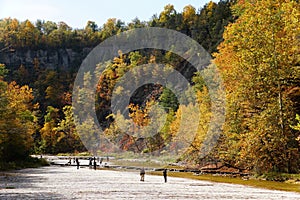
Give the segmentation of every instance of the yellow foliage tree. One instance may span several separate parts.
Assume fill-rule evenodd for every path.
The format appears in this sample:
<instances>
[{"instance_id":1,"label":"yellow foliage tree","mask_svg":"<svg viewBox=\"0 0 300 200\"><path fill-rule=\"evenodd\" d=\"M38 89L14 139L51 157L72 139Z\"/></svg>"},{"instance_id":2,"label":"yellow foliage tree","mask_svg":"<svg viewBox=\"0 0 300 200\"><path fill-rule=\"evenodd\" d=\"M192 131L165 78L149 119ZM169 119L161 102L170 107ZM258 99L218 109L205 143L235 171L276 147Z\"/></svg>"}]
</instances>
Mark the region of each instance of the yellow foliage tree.
<instances>
[{"instance_id":1,"label":"yellow foliage tree","mask_svg":"<svg viewBox=\"0 0 300 200\"><path fill-rule=\"evenodd\" d=\"M33 141L32 134L36 131L37 127L37 119L34 114L34 110L38 109L38 105L33 105L32 102L33 98L32 91L28 86L19 86L14 82L9 84L3 80L3 75L1 73L5 71L4 65L0 65L0 151L0 155L1 161L11 161L22 160L29 156L31 150L33 146Z\"/></svg>"},{"instance_id":2,"label":"yellow foliage tree","mask_svg":"<svg viewBox=\"0 0 300 200\"><path fill-rule=\"evenodd\" d=\"M299 61L300 57L299 44L300 29L299 25L300 19L300 5L294 0L269 0L261 1L255 0L253 1L239 1L233 9L240 15L235 23L228 26L224 34L224 41L219 47L219 52L216 56L215 62L222 72L225 83L228 104L227 111L227 118L224 130L226 141L223 146L227 153L223 158L229 162L254 170L259 173L270 171L293 172L297 170L299 152L294 150L298 148L294 135L289 126L294 119L295 113L294 103L291 99L290 94L291 89L295 87L299 78Z\"/></svg>"}]
</instances>

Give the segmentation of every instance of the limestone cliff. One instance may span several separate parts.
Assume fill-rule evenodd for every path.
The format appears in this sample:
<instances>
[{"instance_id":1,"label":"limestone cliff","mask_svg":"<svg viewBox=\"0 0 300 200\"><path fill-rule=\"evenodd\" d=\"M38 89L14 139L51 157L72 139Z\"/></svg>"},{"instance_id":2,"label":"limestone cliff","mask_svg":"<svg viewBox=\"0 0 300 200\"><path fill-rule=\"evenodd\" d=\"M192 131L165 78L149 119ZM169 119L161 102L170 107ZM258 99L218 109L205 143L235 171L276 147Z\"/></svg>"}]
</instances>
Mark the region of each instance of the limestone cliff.
<instances>
[{"instance_id":1,"label":"limestone cliff","mask_svg":"<svg viewBox=\"0 0 300 200\"><path fill-rule=\"evenodd\" d=\"M76 50L72 49L58 48L60 49L38 50L32 50L28 49L26 50L22 49L4 52L0 53L0 63L5 64L7 68L13 70L19 68L20 65L24 65L27 69L28 68L32 67L37 60L41 69L57 69L64 70L77 69L80 65L82 61L88 54L93 48L84 48Z\"/></svg>"}]
</instances>

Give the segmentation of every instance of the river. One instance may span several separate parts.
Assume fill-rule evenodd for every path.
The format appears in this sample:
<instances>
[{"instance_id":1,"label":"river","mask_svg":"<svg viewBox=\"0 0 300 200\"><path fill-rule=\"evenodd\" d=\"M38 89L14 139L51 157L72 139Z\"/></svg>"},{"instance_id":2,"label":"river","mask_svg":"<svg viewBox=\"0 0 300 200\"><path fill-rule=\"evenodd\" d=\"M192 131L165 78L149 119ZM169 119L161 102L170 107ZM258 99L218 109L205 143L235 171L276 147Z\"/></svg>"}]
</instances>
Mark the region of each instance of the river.
<instances>
[{"instance_id":1,"label":"river","mask_svg":"<svg viewBox=\"0 0 300 200\"><path fill-rule=\"evenodd\" d=\"M149 176L146 171L145 182L139 182L139 172L125 172L106 170L94 170L86 168L81 168L78 170L73 166L68 166L64 167L58 166L49 166L40 168L26 169L9 172L0 172L0 199L156 199L198 199L260 199L258 200L267 199L300 199L300 194L296 193L262 189L239 185L220 183L216 183L180 178L168 177L168 182L164 183L162 176Z\"/></svg>"}]
</instances>

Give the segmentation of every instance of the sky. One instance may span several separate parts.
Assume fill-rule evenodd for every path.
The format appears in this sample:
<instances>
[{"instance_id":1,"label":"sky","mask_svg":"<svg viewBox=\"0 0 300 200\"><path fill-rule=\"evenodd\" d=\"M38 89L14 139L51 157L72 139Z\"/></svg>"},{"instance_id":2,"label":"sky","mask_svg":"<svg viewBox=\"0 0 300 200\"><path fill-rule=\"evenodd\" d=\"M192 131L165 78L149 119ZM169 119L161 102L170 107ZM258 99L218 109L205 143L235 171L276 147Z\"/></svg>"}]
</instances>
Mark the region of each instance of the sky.
<instances>
[{"instance_id":1,"label":"sky","mask_svg":"<svg viewBox=\"0 0 300 200\"><path fill-rule=\"evenodd\" d=\"M28 19L34 23L37 19L58 22L63 21L73 28L84 28L88 20L93 21L99 26L101 26L110 18L115 18L120 19L127 24L137 17L142 21L148 21L155 14L159 15L160 12L163 11L165 5L170 4L174 5L176 11L181 13L185 6L190 4L198 10L211 0L146 0L90 0L0 0L0 19L11 17L23 21Z\"/></svg>"}]
</instances>

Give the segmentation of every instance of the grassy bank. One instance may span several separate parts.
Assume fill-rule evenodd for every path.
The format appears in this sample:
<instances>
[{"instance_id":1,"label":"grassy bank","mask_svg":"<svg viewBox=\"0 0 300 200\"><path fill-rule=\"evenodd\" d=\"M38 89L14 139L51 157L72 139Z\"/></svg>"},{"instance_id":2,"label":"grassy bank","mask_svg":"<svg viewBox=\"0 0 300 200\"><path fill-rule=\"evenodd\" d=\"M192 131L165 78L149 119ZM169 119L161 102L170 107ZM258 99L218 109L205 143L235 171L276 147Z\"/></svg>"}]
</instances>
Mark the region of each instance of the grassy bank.
<instances>
[{"instance_id":1,"label":"grassy bank","mask_svg":"<svg viewBox=\"0 0 300 200\"><path fill-rule=\"evenodd\" d=\"M291 183L285 182L279 182L262 180L258 180L254 179L244 180L240 178L236 178L220 176L206 175L193 175L193 173L187 172L168 172L168 176L184 178L188 178L198 180L210 181L215 182L228 183L233 184L237 184L262 188L276 190L288 191L292 192L296 192L300 193L300 184ZM152 171L154 172L148 172L148 174L154 175L158 175L162 176L162 172Z\"/></svg>"},{"instance_id":2,"label":"grassy bank","mask_svg":"<svg viewBox=\"0 0 300 200\"><path fill-rule=\"evenodd\" d=\"M47 166L49 165L47 161L44 159L35 158L31 157L25 158L27 159L22 160L7 162L0 161L0 171L15 170L17 170L27 168L34 168L43 166Z\"/></svg>"}]
</instances>

